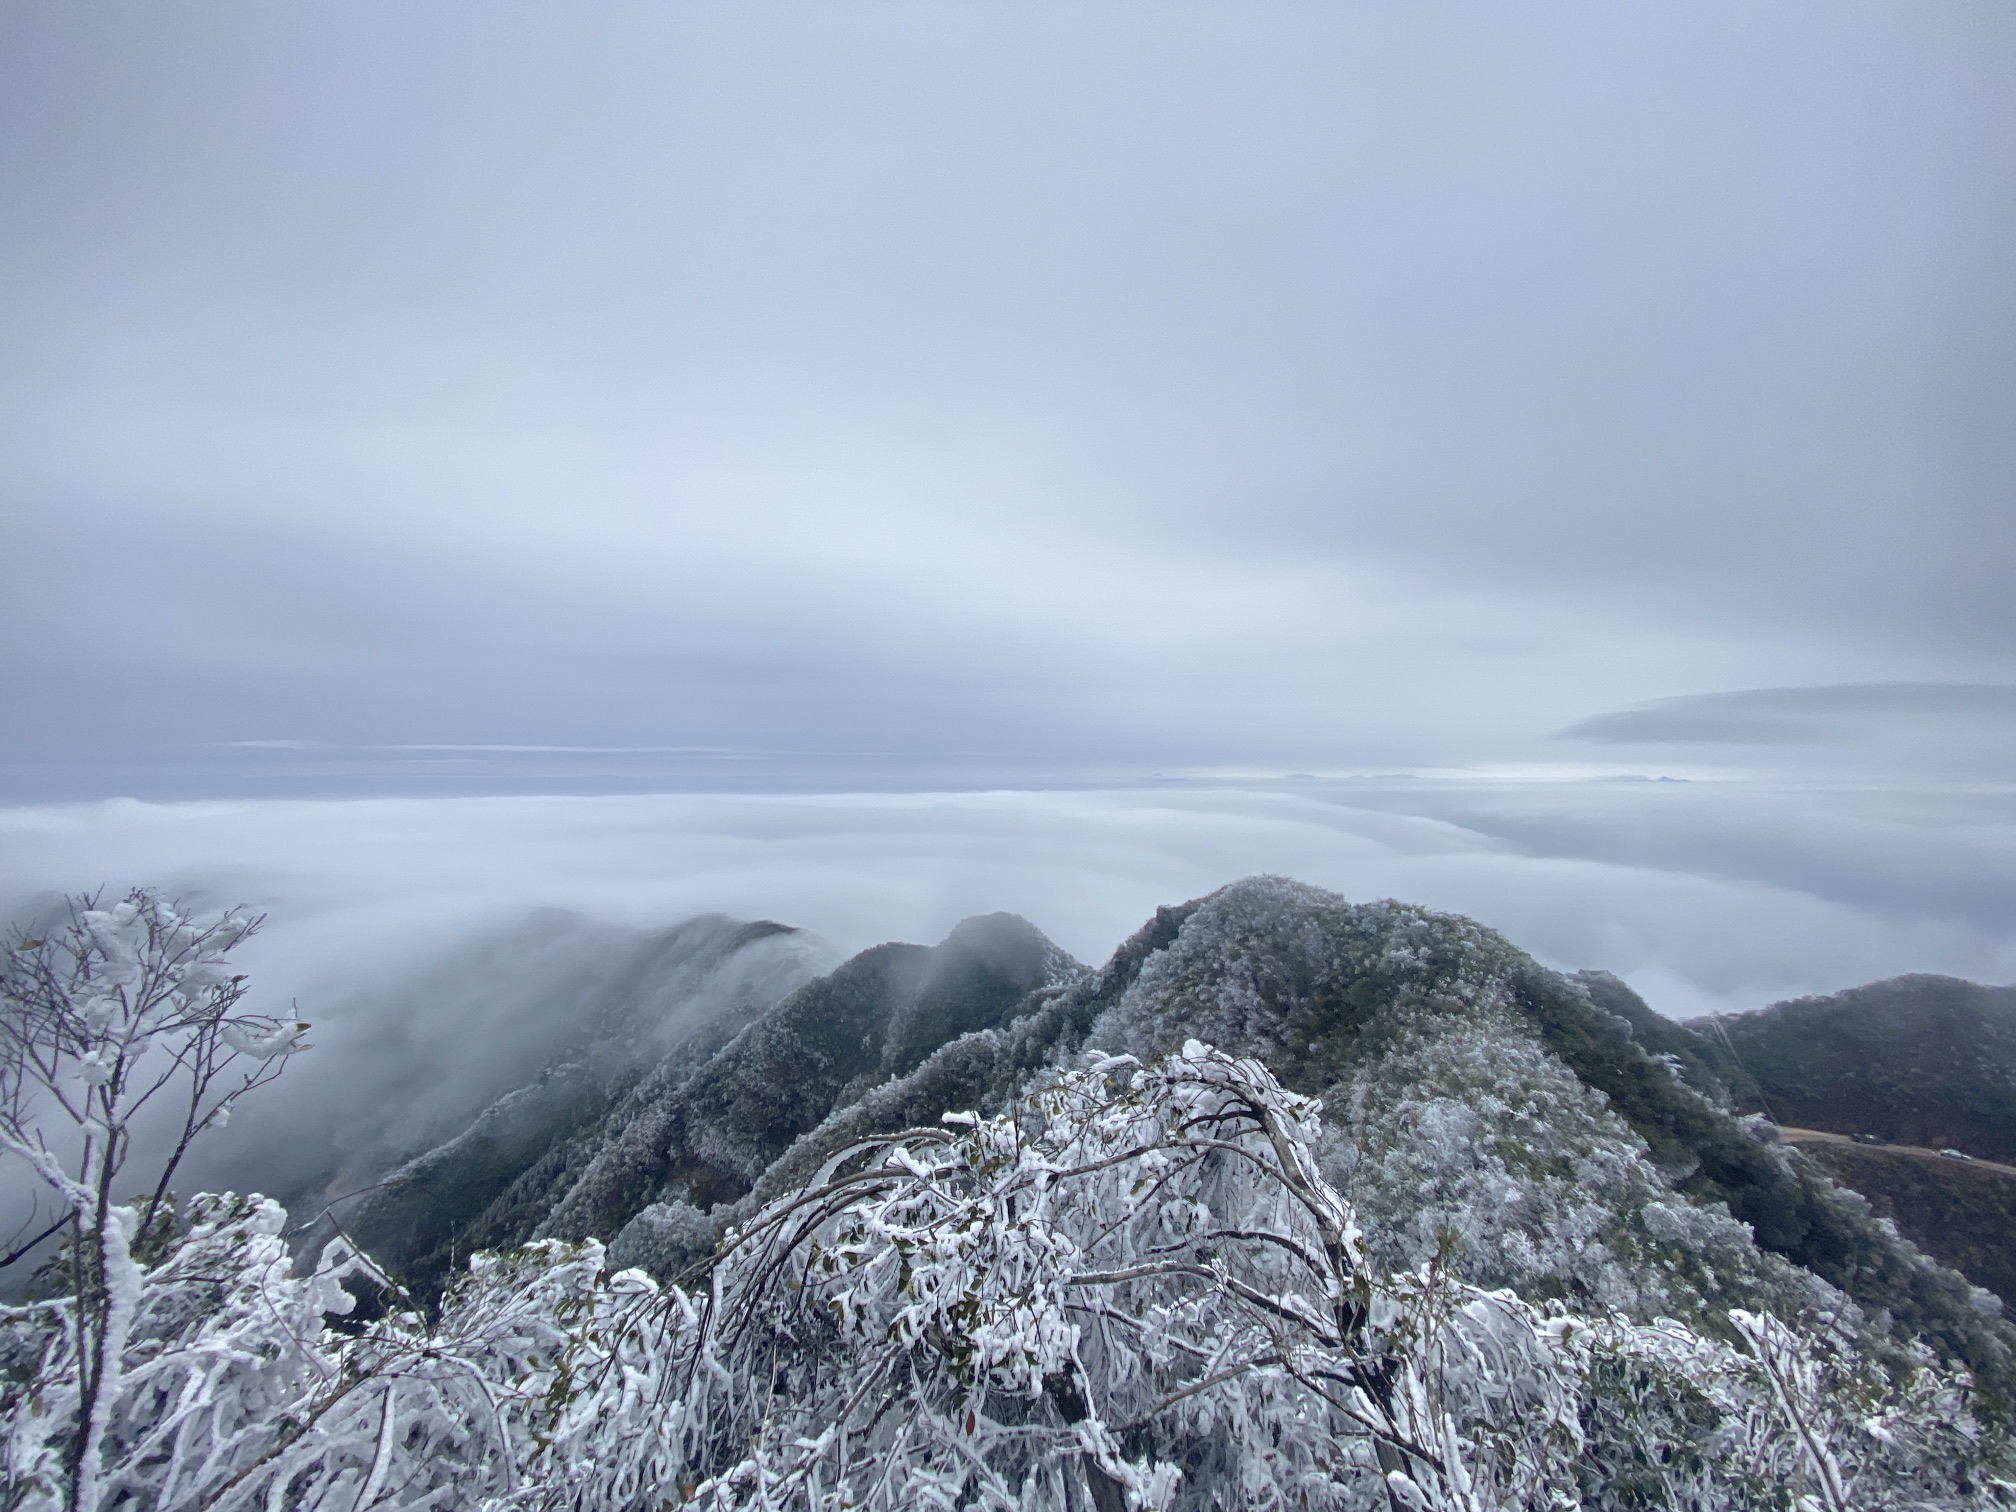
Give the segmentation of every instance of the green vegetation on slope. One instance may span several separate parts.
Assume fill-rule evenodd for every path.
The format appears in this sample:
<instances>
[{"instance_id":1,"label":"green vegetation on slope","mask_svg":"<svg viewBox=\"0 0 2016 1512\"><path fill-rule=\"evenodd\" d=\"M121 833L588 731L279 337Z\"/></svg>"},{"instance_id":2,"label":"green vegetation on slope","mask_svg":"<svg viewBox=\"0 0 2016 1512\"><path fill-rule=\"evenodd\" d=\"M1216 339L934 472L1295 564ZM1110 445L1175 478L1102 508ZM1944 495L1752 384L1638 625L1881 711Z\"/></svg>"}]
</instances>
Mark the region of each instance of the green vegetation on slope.
<instances>
[{"instance_id":1,"label":"green vegetation on slope","mask_svg":"<svg viewBox=\"0 0 2016 1512\"><path fill-rule=\"evenodd\" d=\"M1762 1097L1762 1105L1782 1124L1847 1134L1872 1133L1889 1140L1936 1149L1953 1146L1978 1157L2016 1163L2016 987L1987 987L1944 976L1908 975L1821 997L1797 999L1721 1020L1722 1032Z\"/></svg>"},{"instance_id":2,"label":"green vegetation on slope","mask_svg":"<svg viewBox=\"0 0 2016 1512\"><path fill-rule=\"evenodd\" d=\"M1888 1146L1868 1146L1842 1141L1801 1141L1797 1148L1835 1180L1865 1197L1879 1216L1889 1218L1903 1234L1928 1253L2016 1307L2016 1175L1988 1165L1949 1159L1917 1150Z\"/></svg>"}]
</instances>

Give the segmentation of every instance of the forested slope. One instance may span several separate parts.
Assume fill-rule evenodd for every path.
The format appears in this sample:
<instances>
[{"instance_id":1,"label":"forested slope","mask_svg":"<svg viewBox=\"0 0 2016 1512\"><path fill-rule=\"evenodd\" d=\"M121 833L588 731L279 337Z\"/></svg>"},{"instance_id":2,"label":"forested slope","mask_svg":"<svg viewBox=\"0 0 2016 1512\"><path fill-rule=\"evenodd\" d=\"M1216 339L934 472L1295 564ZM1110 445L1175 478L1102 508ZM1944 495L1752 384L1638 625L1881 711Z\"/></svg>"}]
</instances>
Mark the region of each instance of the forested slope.
<instances>
[{"instance_id":1,"label":"forested slope","mask_svg":"<svg viewBox=\"0 0 2016 1512\"><path fill-rule=\"evenodd\" d=\"M1850 989L1830 996L1796 999L1720 1020L1720 1033L1771 1114L1785 1124L1846 1134L1871 1133L1894 1142L1934 1148L1954 1147L1976 1156L2016 1164L2016 987L1988 987L1944 976L1909 975Z\"/></svg>"}]
</instances>

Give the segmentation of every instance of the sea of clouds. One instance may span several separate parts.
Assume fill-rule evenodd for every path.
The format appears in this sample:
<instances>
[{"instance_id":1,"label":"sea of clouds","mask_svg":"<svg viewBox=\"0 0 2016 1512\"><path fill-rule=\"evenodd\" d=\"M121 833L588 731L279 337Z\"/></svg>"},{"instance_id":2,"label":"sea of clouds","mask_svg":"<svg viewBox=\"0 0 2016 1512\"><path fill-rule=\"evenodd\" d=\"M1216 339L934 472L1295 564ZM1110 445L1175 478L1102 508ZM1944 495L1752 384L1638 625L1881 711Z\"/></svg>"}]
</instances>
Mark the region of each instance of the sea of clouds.
<instances>
[{"instance_id":1,"label":"sea of clouds","mask_svg":"<svg viewBox=\"0 0 2016 1512\"><path fill-rule=\"evenodd\" d=\"M1191 898L1253 872L1288 874L1361 900L1391 896L1476 917L1552 966L1608 968L1674 1017L1743 1009L1915 970L2000 982L2016 978L2016 795L1992 788L1887 789L1742 783L1388 780L1080 790L824 795L690 795L91 803L0 810L0 903L22 920L74 890L151 884L206 908L244 903L268 916L264 931L241 950L260 1007L299 1006L317 1040L258 1115L235 1121L201 1174L244 1184L279 1182L289 1127L392 1136L416 1085L433 1091L429 1122L458 1117L522 1073L526 1053L560 1033L567 1000L545 986L652 928L710 911L797 924L846 953L892 938L934 943L965 915L1002 910L1023 914L1082 960L1097 965L1160 904Z\"/></svg>"},{"instance_id":2,"label":"sea of clouds","mask_svg":"<svg viewBox=\"0 0 2016 1512\"><path fill-rule=\"evenodd\" d=\"M1997 981L2016 976L2016 794L1999 789L1892 789L1728 783L1431 781L1412 780L1013 792L458 798L95 803L0 810L0 903L14 916L63 891L151 884L205 905L246 904L269 915L264 933L244 951L263 994L318 1008L534 908L560 907L613 923L650 928L710 910L800 925L847 952L892 938L934 942L963 916L1002 909L1023 914L1080 958L1097 964L1154 910L1259 871L1291 875L1361 900L1389 896L1473 915L1554 966L1600 966L1626 977L1669 1015L1738 1009L1908 971L1938 971Z\"/></svg>"}]
</instances>

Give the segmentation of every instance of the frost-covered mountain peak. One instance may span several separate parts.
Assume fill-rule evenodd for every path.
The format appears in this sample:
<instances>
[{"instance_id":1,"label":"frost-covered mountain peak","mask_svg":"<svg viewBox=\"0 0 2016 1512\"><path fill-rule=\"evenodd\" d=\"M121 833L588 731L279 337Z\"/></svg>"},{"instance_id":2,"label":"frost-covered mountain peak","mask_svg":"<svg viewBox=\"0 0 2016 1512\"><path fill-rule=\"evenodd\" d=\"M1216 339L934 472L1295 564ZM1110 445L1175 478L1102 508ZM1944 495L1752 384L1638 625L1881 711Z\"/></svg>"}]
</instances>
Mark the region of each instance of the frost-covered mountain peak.
<instances>
[{"instance_id":1,"label":"frost-covered mountain peak","mask_svg":"<svg viewBox=\"0 0 2016 1512\"><path fill-rule=\"evenodd\" d=\"M1322 889L1281 877L1261 876L1235 883L1203 899L1184 920L1173 941L1150 958L1119 1001L1102 1015L1090 1038L1093 1045L1147 1055L1166 1053L1191 1037L1268 1060L1289 1084L1314 1089L1344 1070L1358 1035L1380 1014L1402 1008L1467 1013L1511 1001L1513 978L1532 962L1494 932L1466 918L1388 900L1357 904Z\"/></svg>"}]
</instances>

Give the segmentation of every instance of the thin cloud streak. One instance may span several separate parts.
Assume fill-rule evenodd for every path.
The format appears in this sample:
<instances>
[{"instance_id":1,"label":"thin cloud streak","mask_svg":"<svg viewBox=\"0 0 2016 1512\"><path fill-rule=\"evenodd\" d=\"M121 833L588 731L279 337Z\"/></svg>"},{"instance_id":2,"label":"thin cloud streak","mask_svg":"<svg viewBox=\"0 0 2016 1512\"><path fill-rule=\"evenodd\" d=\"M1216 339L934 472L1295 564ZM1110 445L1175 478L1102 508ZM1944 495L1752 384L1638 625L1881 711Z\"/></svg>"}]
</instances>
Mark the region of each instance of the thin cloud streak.
<instances>
[{"instance_id":1,"label":"thin cloud streak","mask_svg":"<svg viewBox=\"0 0 2016 1512\"><path fill-rule=\"evenodd\" d=\"M1886 761L1891 767L1981 777L2006 775L2016 742L2016 685L1921 682L1889 682L1743 690L1665 699L1584 719L1558 732L1556 738L1650 749L1666 747L1791 748Z\"/></svg>"},{"instance_id":2,"label":"thin cloud streak","mask_svg":"<svg viewBox=\"0 0 2016 1512\"><path fill-rule=\"evenodd\" d=\"M1634 709L1593 716L1559 732L1560 738L1615 741L1722 742L1805 740L1825 742L1842 719L1881 719L1892 715L2004 719L2016 718L2016 685L1895 682L1742 690L1659 700Z\"/></svg>"}]
</instances>

